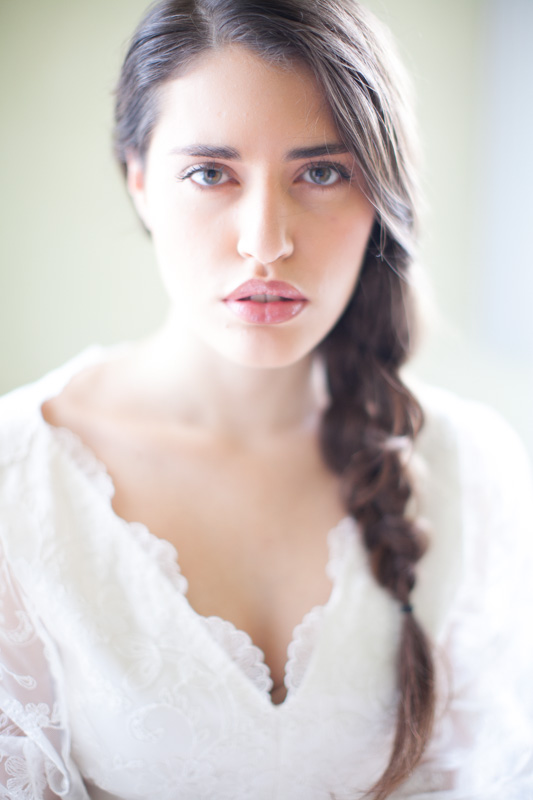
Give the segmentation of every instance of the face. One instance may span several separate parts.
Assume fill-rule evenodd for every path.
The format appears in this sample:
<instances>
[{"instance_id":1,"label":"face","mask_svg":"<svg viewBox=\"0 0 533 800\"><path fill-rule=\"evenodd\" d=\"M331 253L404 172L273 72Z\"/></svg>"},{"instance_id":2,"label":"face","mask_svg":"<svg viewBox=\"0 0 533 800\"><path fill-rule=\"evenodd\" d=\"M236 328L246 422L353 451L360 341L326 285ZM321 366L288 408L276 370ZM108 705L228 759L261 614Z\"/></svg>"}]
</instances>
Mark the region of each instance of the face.
<instances>
[{"instance_id":1,"label":"face","mask_svg":"<svg viewBox=\"0 0 533 800\"><path fill-rule=\"evenodd\" d=\"M242 47L230 47L204 56L187 74L164 85L160 100L160 112L144 165L133 155L128 161L128 185L137 208L152 237L174 320L222 356L244 366L269 368L288 366L309 355L337 322L354 290L374 218L373 208L363 194L354 158L343 147L319 87L303 66L286 69L270 65Z\"/></svg>"}]
</instances>

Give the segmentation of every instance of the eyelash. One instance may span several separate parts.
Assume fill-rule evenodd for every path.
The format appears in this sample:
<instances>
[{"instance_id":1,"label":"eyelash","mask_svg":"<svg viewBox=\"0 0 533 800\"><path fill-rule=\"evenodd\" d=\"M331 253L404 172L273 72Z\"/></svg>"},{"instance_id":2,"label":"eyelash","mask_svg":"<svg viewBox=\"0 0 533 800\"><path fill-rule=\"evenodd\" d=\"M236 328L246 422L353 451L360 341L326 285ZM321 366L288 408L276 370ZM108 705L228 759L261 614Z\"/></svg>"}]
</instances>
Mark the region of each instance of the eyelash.
<instances>
[{"instance_id":1,"label":"eyelash","mask_svg":"<svg viewBox=\"0 0 533 800\"><path fill-rule=\"evenodd\" d=\"M334 169L338 174L340 180L335 182L334 184L326 185L315 184L306 180L307 184L318 189L330 189L339 184L339 183L350 182L353 176L344 165L336 162L322 161L320 162L313 162L306 165L301 174L313 169ZM192 166L177 176L178 181L184 181L190 178L192 175L210 170L224 171L226 167L215 162L205 162L205 163ZM201 189L209 189L216 188L218 184L210 186L193 182L195 186ZM222 185L226 185L229 181L225 181Z\"/></svg>"},{"instance_id":2,"label":"eyelash","mask_svg":"<svg viewBox=\"0 0 533 800\"><path fill-rule=\"evenodd\" d=\"M191 177L192 175L210 170L224 171L225 167L215 162L207 162L202 164L196 165L187 169L182 173L177 176L178 180L184 181ZM198 188L202 189L215 188L208 186L202 186L201 184L195 183Z\"/></svg>"},{"instance_id":3,"label":"eyelash","mask_svg":"<svg viewBox=\"0 0 533 800\"><path fill-rule=\"evenodd\" d=\"M304 172L314 169L329 168L333 169L338 173L340 180L339 182L346 182L351 180L352 176L346 167L342 164L335 162L321 161L323 162L315 162L307 164L304 170ZM327 186L321 186L318 184L314 184L319 188L331 188ZM331 185L338 185L336 183Z\"/></svg>"}]
</instances>

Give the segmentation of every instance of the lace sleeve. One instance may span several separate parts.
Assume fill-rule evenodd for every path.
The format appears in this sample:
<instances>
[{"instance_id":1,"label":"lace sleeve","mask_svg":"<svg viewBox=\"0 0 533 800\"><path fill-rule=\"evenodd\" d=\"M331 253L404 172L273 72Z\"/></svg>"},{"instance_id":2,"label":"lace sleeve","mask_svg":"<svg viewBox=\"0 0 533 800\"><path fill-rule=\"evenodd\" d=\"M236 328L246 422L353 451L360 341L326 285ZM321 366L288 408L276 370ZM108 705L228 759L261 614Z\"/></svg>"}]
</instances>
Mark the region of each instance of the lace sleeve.
<instances>
[{"instance_id":1,"label":"lace sleeve","mask_svg":"<svg viewBox=\"0 0 533 800\"><path fill-rule=\"evenodd\" d=\"M70 760L68 731L63 716L58 692L57 661L53 646L37 620L33 618L24 605L23 598L5 558L0 543L0 797L12 800L50 800L60 797L70 800L89 800L78 771Z\"/></svg>"},{"instance_id":2,"label":"lace sleeve","mask_svg":"<svg viewBox=\"0 0 533 800\"><path fill-rule=\"evenodd\" d=\"M468 800L524 800L533 797L533 630L531 623L533 604L533 493L530 465L521 443L503 421L492 412L475 404L458 435L461 499L464 530L462 585L442 637L437 644L446 682L433 740L418 774L406 787L407 797L418 800L441 798Z\"/></svg>"}]
</instances>

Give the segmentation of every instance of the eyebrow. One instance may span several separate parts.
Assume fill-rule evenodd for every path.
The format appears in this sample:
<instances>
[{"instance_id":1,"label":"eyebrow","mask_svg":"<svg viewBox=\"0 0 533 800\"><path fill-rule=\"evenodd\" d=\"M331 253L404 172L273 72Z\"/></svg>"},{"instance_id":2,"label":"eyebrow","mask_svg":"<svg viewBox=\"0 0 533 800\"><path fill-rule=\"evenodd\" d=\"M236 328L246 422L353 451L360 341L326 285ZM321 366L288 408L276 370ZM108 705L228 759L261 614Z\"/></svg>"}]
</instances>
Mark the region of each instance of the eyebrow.
<instances>
[{"instance_id":1,"label":"eyebrow","mask_svg":"<svg viewBox=\"0 0 533 800\"><path fill-rule=\"evenodd\" d=\"M226 160L240 160L240 153L235 149L230 147L220 146L215 146L200 144L174 148L170 152L171 155L186 155L195 157L218 158Z\"/></svg>"},{"instance_id":2,"label":"eyebrow","mask_svg":"<svg viewBox=\"0 0 533 800\"><path fill-rule=\"evenodd\" d=\"M241 154L234 148L223 146L214 146L203 144L197 144L188 146L173 148L170 152L171 155L187 155L187 156L229 160L241 160ZM326 155L330 155L345 154L349 152L346 146L341 143L325 143L327 144L291 149L284 157L284 161L291 161L318 157Z\"/></svg>"},{"instance_id":3,"label":"eyebrow","mask_svg":"<svg viewBox=\"0 0 533 800\"><path fill-rule=\"evenodd\" d=\"M289 161L303 159L314 158L326 155L330 155L345 154L349 152L346 146L341 143L327 143L323 145L293 149L286 154L285 160Z\"/></svg>"}]
</instances>

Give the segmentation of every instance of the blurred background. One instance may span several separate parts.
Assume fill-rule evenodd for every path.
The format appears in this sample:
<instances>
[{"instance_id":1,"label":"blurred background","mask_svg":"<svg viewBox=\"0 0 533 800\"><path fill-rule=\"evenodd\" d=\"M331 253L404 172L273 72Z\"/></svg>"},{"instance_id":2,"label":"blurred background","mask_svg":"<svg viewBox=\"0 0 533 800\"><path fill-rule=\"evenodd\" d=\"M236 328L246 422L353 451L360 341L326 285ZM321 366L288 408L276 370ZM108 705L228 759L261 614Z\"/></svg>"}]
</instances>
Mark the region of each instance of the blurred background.
<instances>
[{"instance_id":1,"label":"blurred background","mask_svg":"<svg viewBox=\"0 0 533 800\"><path fill-rule=\"evenodd\" d=\"M36 378L93 342L105 344L142 336L156 326L165 311L165 299L158 280L149 241L135 217L111 154L113 88L129 35L147 6L146 0L0 0L0 210L3 230L0 239L0 393ZM533 0L367 0L367 5L392 28L415 84L424 156L423 182L427 204L420 261L434 292L430 331L412 367L419 377L496 407L519 433L533 455L533 257L530 242L533 232Z\"/></svg>"}]
</instances>

